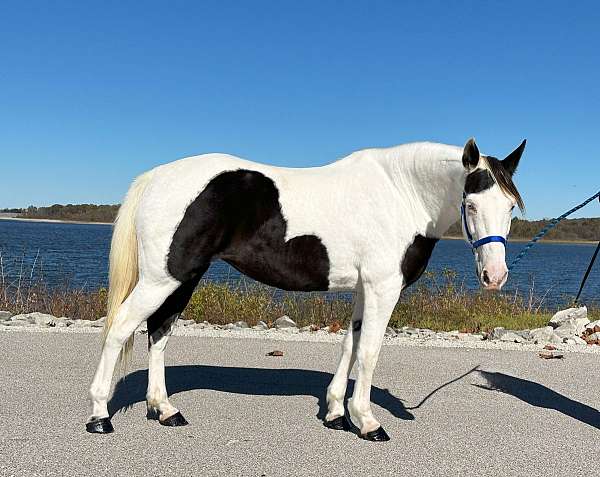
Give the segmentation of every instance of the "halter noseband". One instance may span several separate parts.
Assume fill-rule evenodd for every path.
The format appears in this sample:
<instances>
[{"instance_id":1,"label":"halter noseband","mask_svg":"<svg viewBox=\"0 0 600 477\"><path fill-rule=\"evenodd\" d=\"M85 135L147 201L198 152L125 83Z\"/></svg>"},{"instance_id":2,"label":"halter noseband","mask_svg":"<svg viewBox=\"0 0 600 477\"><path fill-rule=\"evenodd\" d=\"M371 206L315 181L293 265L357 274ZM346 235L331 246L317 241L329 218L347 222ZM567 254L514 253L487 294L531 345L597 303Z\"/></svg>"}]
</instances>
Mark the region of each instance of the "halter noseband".
<instances>
[{"instance_id":1,"label":"halter noseband","mask_svg":"<svg viewBox=\"0 0 600 477\"><path fill-rule=\"evenodd\" d=\"M469 230L466 215L466 210L465 203L466 195L463 191L463 197L461 207L461 214L462 224L468 240L472 248L473 252L479 247L488 243L497 242L502 243L506 248L507 240L503 236L493 235L481 238L481 239L474 241L471 233Z\"/></svg>"}]
</instances>

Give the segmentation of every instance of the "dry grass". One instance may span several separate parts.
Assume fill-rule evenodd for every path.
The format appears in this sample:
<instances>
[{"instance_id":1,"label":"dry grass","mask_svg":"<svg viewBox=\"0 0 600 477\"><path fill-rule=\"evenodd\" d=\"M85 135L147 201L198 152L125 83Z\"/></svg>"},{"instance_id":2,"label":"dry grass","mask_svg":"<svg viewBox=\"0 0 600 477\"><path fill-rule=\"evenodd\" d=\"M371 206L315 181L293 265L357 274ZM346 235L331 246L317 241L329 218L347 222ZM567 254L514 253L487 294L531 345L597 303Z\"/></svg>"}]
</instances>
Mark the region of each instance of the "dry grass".
<instances>
[{"instance_id":1,"label":"dry grass","mask_svg":"<svg viewBox=\"0 0 600 477\"><path fill-rule=\"evenodd\" d=\"M498 326L514 329L536 328L545 325L555 310L548 310L532 289L524 294L496 294L467 290L463 283L458 283L454 272L446 271L440 274L427 273L417 285L402 296L391 317L390 325L394 327L409 326L449 331L456 330L471 332L486 331ZM285 292L244 280L233 284L226 284L203 281L193 295L184 313L186 318L218 324L224 324L242 320L252 326L261 320L270 324L281 315L288 315L300 326L313 325L335 329L346 326L351 317L353 305L349 294L321 293L297 293ZM105 315L107 293L105 289L91 291L69 287L67 283L59 287L48 287L40 280L32 280L33 273L10 281L0 272L0 310L7 310L16 314L37 311L70 318L94 320ZM590 320L600 319L600 309L597 304L589 308Z\"/></svg>"}]
</instances>

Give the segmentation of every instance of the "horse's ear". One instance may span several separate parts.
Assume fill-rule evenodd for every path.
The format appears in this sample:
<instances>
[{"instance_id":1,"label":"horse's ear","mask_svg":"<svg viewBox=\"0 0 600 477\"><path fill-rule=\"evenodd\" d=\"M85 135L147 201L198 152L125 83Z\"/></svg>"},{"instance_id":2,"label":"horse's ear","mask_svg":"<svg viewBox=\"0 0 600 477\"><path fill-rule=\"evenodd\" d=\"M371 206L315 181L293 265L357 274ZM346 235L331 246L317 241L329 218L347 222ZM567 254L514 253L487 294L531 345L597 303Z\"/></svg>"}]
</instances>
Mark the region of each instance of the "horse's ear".
<instances>
[{"instance_id":1,"label":"horse's ear","mask_svg":"<svg viewBox=\"0 0 600 477\"><path fill-rule=\"evenodd\" d=\"M507 157L501 161L503 166L508 173L512 176L515 172L517 168L522 155L526 144L526 140L522 140L524 141L511 153Z\"/></svg>"},{"instance_id":2,"label":"horse's ear","mask_svg":"<svg viewBox=\"0 0 600 477\"><path fill-rule=\"evenodd\" d=\"M467 142L464 147L462 159L463 165L467 170L472 170L476 168L479 162L480 158L480 153L474 138L470 138Z\"/></svg>"}]
</instances>

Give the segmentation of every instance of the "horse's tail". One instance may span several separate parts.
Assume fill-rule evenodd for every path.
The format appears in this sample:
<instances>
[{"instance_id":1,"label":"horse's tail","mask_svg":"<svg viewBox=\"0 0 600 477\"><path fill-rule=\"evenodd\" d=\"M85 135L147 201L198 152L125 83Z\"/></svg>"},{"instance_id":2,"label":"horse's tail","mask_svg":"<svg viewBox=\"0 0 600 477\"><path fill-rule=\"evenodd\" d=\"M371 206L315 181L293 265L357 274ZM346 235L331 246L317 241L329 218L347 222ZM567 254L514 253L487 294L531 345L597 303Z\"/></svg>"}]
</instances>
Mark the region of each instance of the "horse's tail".
<instances>
[{"instance_id":1,"label":"horse's tail","mask_svg":"<svg viewBox=\"0 0 600 477\"><path fill-rule=\"evenodd\" d=\"M103 340L105 341L109 331L114 324L114 320L120 306L129 295L137 283L138 279L138 244L136 231L135 218L139 202L146 187L153 175L153 170L141 175L132 183L120 208L115 222L112 237L109 261L109 287L107 305L107 314L105 323ZM133 333L123 346L119 358L121 365L126 367L129 362L134 340Z\"/></svg>"}]
</instances>

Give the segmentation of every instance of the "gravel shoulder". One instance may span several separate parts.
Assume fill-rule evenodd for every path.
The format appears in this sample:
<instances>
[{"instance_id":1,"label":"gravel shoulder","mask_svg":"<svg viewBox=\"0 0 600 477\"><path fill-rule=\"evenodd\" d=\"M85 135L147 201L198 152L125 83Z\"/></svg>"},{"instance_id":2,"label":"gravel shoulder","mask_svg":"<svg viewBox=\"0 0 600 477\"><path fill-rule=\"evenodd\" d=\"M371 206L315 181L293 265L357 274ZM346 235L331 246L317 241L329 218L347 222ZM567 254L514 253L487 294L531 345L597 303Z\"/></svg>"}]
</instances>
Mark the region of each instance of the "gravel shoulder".
<instances>
[{"instance_id":1,"label":"gravel shoulder","mask_svg":"<svg viewBox=\"0 0 600 477\"><path fill-rule=\"evenodd\" d=\"M593 475L600 464L594 445L600 428L597 355L583 352L568 353L561 360L543 360L527 345L512 343L518 350L480 348L486 341L441 347L398 338L387 338L373 384L374 411L392 438L388 443L365 442L351 434L324 428L319 421L325 410L324 391L337 364L339 335L244 331L178 329L167 350L167 386L175 403L191 424L182 428L166 428L145 419L146 339L136 339L133 366L126 380L118 383L110 403L116 433L104 436L86 434L84 427L87 411L86 392L98 359L100 343L99 329L45 328L33 327L7 327L0 332L0 388L2 392L0 447L0 475L236 475L261 476L298 475L409 475L422 476L545 475ZM284 357L267 357L268 351L283 350Z\"/></svg>"}]
</instances>

